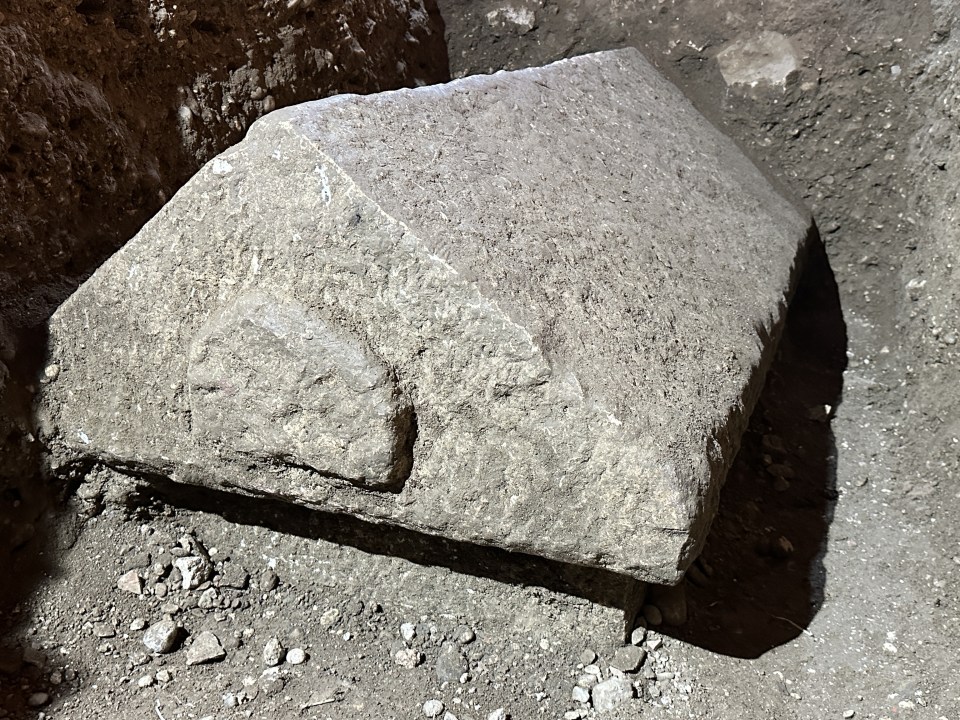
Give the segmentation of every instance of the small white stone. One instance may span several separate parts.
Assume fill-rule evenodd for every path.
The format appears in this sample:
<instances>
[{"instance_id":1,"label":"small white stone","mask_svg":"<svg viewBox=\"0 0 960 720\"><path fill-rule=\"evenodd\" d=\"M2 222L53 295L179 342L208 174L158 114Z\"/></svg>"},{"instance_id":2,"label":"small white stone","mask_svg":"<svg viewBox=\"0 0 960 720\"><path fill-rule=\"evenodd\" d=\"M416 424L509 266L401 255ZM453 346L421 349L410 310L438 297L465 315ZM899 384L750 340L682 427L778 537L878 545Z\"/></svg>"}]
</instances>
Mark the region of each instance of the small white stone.
<instances>
[{"instance_id":1,"label":"small white stone","mask_svg":"<svg viewBox=\"0 0 960 720\"><path fill-rule=\"evenodd\" d=\"M406 642L412 642L416 637L416 629L414 624L410 623L403 623L400 627L400 634L402 639Z\"/></svg>"},{"instance_id":2,"label":"small white stone","mask_svg":"<svg viewBox=\"0 0 960 720\"><path fill-rule=\"evenodd\" d=\"M119 589L138 595L143 595L143 580L135 568L123 574L118 580L117 585Z\"/></svg>"},{"instance_id":3,"label":"small white stone","mask_svg":"<svg viewBox=\"0 0 960 720\"><path fill-rule=\"evenodd\" d=\"M444 705L440 700L432 699L425 702L422 707L423 713L426 717L431 718L439 717L444 710Z\"/></svg>"},{"instance_id":4,"label":"small white stone","mask_svg":"<svg viewBox=\"0 0 960 720\"><path fill-rule=\"evenodd\" d=\"M422 663L423 659L423 655L419 651L412 649L400 649L395 655L395 661L398 666L408 669L413 669Z\"/></svg>"},{"instance_id":5,"label":"small white stone","mask_svg":"<svg viewBox=\"0 0 960 720\"><path fill-rule=\"evenodd\" d=\"M285 655L283 646L277 637L271 637L266 643L262 653L263 663L269 667L273 667L279 665L283 660Z\"/></svg>"},{"instance_id":6,"label":"small white stone","mask_svg":"<svg viewBox=\"0 0 960 720\"><path fill-rule=\"evenodd\" d=\"M146 688L154 684L155 680L154 676L149 674L143 676L138 679L137 684L139 688Z\"/></svg>"},{"instance_id":7,"label":"small white stone","mask_svg":"<svg viewBox=\"0 0 960 720\"><path fill-rule=\"evenodd\" d=\"M287 663L294 665L299 665L305 662L307 658L305 651L301 648L293 648L287 651L286 658Z\"/></svg>"},{"instance_id":8,"label":"small white stone","mask_svg":"<svg viewBox=\"0 0 960 720\"><path fill-rule=\"evenodd\" d=\"M339 621L341 614L339 608L330 608L323 613L320 618L320 627L323 629L329 629Z\"/></svg>"}]
</instances>

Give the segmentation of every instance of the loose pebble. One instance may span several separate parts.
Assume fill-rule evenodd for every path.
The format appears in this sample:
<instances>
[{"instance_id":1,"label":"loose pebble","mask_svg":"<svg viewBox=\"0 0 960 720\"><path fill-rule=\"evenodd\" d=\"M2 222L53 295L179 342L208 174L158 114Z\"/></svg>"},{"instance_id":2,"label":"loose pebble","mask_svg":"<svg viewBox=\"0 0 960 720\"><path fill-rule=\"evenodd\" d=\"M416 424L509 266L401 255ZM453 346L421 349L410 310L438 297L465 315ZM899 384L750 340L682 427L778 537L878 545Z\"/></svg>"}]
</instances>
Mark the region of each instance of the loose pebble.
<instances>
[{"instance_id":1,"label":"loose pebble","mask_svg":"<svg viewBox=\"0 0 960 720\"><path fill-rule=\"evenodd\" d=\"M638 646L642 644L646 638L647 631L646 627L636 627L631 633L630 642L633 645Z\"/></svg>"},{"instance_id":2,"label":"loose pebble","mask_svg":"<svg viewBox=\"0 0 960 720\"><path fill-rule=\"evenodd\" d=\"M498 708L487 715L487 720L508 720L508 716L509 717L504 708Z\"/></svg>"},{"instance_id":3,"label":"loose pebble","mask_svg":"<svg viewBox=\"0 0 960 720\"><path fill-rule=\"evenodd\" d=\"M845 720L849 720L854 717L856 713L855 710L850 709L852 710L848 710L843 713L843 717Z\"/></svg>"},{"instance_id":4,"label":"loose pebble","mask_svg":"<svg viewBox=\"0 0 960 720\"><path fill-rule=\"evenodd\" d=\"M440 700L432 699L424 702L422 709L424 715L429 718L435 718L440 716L443 712L445 708L444 704Z\"/></svg>"},{"instance_id":5,"label":"loose pebble","mask_svg":"<svg viewBox=\"0 0 960 720\"><path fill-rule=\"evenodd\" d=\"M279 639L275 637L270 637L266 643L262 653L263 663L270 668L278 665L283 661L285 655L284 649Z\"/></svg>"},{"instance_id":6,"label":"loose pebble","mask_svg":"<svg viewBox=\"0 0 960 720\"><path fill-rule=\"evenodd\" d=\"M260 572L258 580L258 587L263 592L269 592L275 589L279 583L279 579L275 571L271 568L266 568Z\"/></svg>"},{"instance_id":7,"label":"loose pebble","mask_svg":"<svg viewBox=\"0 0 960 720\"><path fill-rule=\"evenodd\" d=\"M195 589L208 580L209 580L212 574L212 565L208 559L199 555L191 555L175 559L173 565L180 571L182 578L182 589L186 590Z\"/></svg>"},{"instance_id":8,"label":"loose pebble","mask_svg":"<svg viewBox=\"0 0 960 720\"><path fill-rule=\"evenodd\" d=\"M30 695L27 700L28 707L40 707L45 705L49 702L50 698L49 694L44 692L38 692Z\"/></svg>"},{"instance_id":9,"label":"loose pebble","mask_svg":"<svg viewBox=\"0 0 960 720\"><path fill-rule=\"evenodd\" d=\"M341 611L337 608L329 608L321 616L319 620L320 628L325 630L333 627L339 620L341 616Z\"/></svg>"},{"instance_id":10,"label":"loose pebble","mask_svg":"<svg viewBox=\"0 0 960 720\"><path fill-rule=\"evenodd\" d=\"M460 677L468 670L468 662L466 657L462 653L458 645L455 643L447 641L442 644L436 663L435 668L438 681L442 684L447 682L451 683L458 682Z\"/></svg>"},{"instance_id":11,"label":"loose pebble","mask_svg":"<svg viewBox=\"0 0 960 720\"><path fill-rule=\"evenodd\" d=\"M204 631L199 634L194 641L187 649L186 665L196 665L210 663L220 661L226 657L226 653L222 646L218 637L213 633L209 631Z\"/></svg>"},{"instance_id":12,"label":"loose pebble","mask_svg":"<svg viewBox=\"0 0 960 720\"><path fill-rule=\"evenodd\" d=\"M172 674L166 669L161 669L156 672L155 677L158 682L165 683L172 681Z\"/></svg>"},{"instance_id":13,"label":"loose pebble","mask_svg":"<svg viewBox=\"0 0 960 720\"><path fill-rule=\"evenodd\" d=\"M600 678L596 675L584 673L578 679L576 684L581 687L588 689L591 689L599 682Z\"/></svg>"},{"instance_id":14,"label":"loose pebble","mask_svg":"<svg viewBox=\"0 0 960 720\"><path fill-rule=\"evenodd\" d=\"M644 605L642 611L644 617L650 625L658 626L662 624L663 618L660 609L653 605Z\"/></svg>"},{"instance_id":15,"label":"loose pebble","mask_svg":"<svg viewBox=\"0 0 960 720\"><path fill-rule=\"evenodd\" d=\"M701 569L696 564L689 566L685 576L691 583L700 587L707 587L709 584L709 579Z\"/></svg>"},{"instance_id":16,"label":"loose pebble","mask_svg":"<svg viewBox=\"0 0 960 720\"><path fill-rule=\"evenodd\" d=\"M287 651L286 658L287 663L294 665L299 665L304 663L307 660L306 653L302 648L296 647Z\"/></svg>"},{"instance_id":17,"label":"loose pebble","mask_svg":"<svg viewBox=\"0 0 960 720\"><path fill-rule=\"evenodd\" d=\"M96 637L104 639L111 638L116 636L116 631L112 624L104 622L98 622L93 624L93 632Z\"/></svg>"},{"instance_id":18,"label":"loose pebble","mask_svg":"<svg viewBox=\"0 0 960 720\"><path fill-rule=\"evenodd\" d=\"M175 647L179 638L180 631L176 624L170 620L162 620L149 627L143 637L143 643L151 652L162 654L171 652Z\"/></svg>"},{"instance_id":19,"label":"loose pebble","mask_svg":"<svg viewBox=\"0 0 960 720\"><path fill-rule=\"evenodd\" d=\"M476 638L474 630L468 626L462 625L456 629L456 640L462 645L466 645L472 643Z\"/></svg>"},{"instance_id":20,"label":"loose pebble","mask_svg":"<svg viewBox=\"0 0 960 720\"><path fill-rule=\"evenodd\" d=\"M611 667L624 672L632 673L637 671L643 663L646 656L646 651L639 647L631 645L618 648L610 662Z\"/></svg>"},{"instance_id":21,"label":"loose pebble","mask_svg":"<svg viewBox=\"0 0 960 720\"><path fill-rule=\"evenodd\" d=\"M590 649L586 649L581 652L579 658L579 662L585 666L594 663L597 659L597 653Z\"/></svg>"},{"instance_id":22,"label":"loose pebble","mask_svg":"<svg viewBox=\"0 0 960 720\"><path fill-rule=\"evenodd\" d=\"M632 682L623 678L613 677L600 683L592 691L593 707L599 712L609 711L633 698L634 692Z\"/></svg>"},{"instance_id":23,"label":"loose pebble","mask_svg":"<svg viewBox=\"0 0 960 720\"><path fill-rule=\"evenodd\" d=\"M656 607L660 614L661 622L671 626L680 626L686 623L688 614L686 598L686 587L683 583L673 586L666 586L660 585L652 586L650 592L650 605Z\"/></svg>"},{"instance_id":24,"label":"loose pebble","mask_svg":"<svg viewBox=\"0 0 960 720\"><path fill-rule=\"evenodd\" d=\"M411 623L403 623L400 627L400 635L403 640L408 643L412 642L416 637L416 626Z\"/></svg>"},{"instance_id":25,"label":"loose pebble","mask_svg":"<svg viewBox=\"0 0 960 720\"><path fill-rule=\"evenodd\" d=\"M578 685L573 688L571 695L573 702L588 703L590 700L590 690L584 687Z\"/></svg>"},{"instance_id":26,"label":"loose pebble","mask_svg":"<svg viewBox=\"0 0 960 720\"><path fill-rule=\"evenodd\" d=\"M137 686L142 689L154 685L155 679L153 675L148 674L141 677L137 680Z\"/></svg>"},{"instance_id":27,"label":"loose pebble","mask_svg":"<svg viewBox=\"0 0 960 720\"><path fill-rule=\"evenodd\" d=\"M117 584L118 588L124 591L138 595L143 595L143 580L138 571L134 569L125 573L118 579Z\"/></svg>"},{"instance_id":28,"label":"loose pebble","mask_svg":"<svg viewBox=\"0 0 960 720\"><path fill-rule=\"evenodd\" d=\"M402 649L397 651L394 657L396 664L403 668L412 669L418 666L423 662L424 656L420 651L412 649Z\"/></svg>"}]
</instances>

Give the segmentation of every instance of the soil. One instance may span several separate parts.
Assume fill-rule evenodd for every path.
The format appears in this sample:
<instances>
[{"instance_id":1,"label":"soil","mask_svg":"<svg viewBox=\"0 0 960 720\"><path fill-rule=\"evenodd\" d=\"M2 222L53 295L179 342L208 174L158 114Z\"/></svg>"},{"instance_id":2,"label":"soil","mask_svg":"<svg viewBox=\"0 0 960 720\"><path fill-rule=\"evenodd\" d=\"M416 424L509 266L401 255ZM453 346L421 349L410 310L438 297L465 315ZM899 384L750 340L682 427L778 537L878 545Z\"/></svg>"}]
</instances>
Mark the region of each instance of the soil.
<instances>
[{"instance_id":1,"label":"soil","mask_svg":"<svg viewBox=\"0 0 960 720\"><path fill-rule=\"evenodd\" d=\"M635 676L641 694L603 717L782 718L955 718L960 716L960 557L956 359L960 316L957 303L958 73L960 41L950 33L960 14L950 3L729 1L623 2L504 2L448 0L442 3L453 75L540 64L563 56L629 44L638 46L718 124L812 208L823 239L791 307L786 335L723 495L720 512L696 573L687 576L687 622L647 632L645 665ZM623 638L623 610L632 589L618 578L416 536L381 532L374 526L172 488L149 492L127 479L93 471L64 486L22 483L3 498L10 555L3 600L0 705L9 717L310 718L424 718L424 703L435 698L455 717L557 718L586 708L570 694L588 664L603 675ZM714 56L731 42L762 29L784 32L800 47L805 60L785 87L730 88L721 79ZM141 644L145 628L167 615L183 626L173 653L153 655ZM210 578L186 591L174 563L180 555L209 558ZM270 638L307 653L306 663L266 667L262 651ZM217 634L226 658L188 666L187 657L205 629ZM129 570L140 570L147 593L137 595L116 585ZM46 490L55 498L35 523L22 520L45 507Z\"/></svg>"}]
</instances>

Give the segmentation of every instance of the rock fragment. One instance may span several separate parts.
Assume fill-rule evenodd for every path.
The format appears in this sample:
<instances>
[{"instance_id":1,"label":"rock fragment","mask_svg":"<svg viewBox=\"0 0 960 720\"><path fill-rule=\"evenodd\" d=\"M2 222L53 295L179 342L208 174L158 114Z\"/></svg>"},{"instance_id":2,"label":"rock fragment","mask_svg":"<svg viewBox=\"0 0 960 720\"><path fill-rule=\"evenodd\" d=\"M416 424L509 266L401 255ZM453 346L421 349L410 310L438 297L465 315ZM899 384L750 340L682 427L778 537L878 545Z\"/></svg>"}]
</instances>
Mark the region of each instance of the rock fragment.
<instances>
[{"instance_id":1,"label":"rock fragment","mask_svg":"<svg viewBox=\"0 0 960 720\"><path fill-rule=\"evenodd\" d=\"M407 669L412 669L418 666L423 662L424 656L420 651L410 648L405 648L397 651L394 656L395 661L398 666Z\"/></svg>"},{"instance_id":2,"label":"rock fragment","mask_svg":"<svg viewBox=\"0 0 960 720\"><path fill-rule=\"evenodd\" d=\"M610 662L610 666L626 673L635 673L641 666L646 656L646 651L642 648L631 645L618 648Z\"/></svg>"},{"instance_id":3,"label":"rock fragment","mask_svg":"<svg viewBox=\"0 0 960 720\"><path fill-rule=\"evenodd\" d=\"M471 643L476 639L476 635L473 629L465 625L460 625L455 632L456 641L462 645L467 645Z\"/></svg>"},{"instance_id":4,"label":"rock fragment","mask_svg":"<svg viewBox=\"0 0 960 720\"><path fill-rule=\"evenodd\" d=\"M279 639L275 637L271 637L266 643L262 653L263 661L266 666L271 667L279 665L284 659L285 655L285 651Z\"/></svg>"},{"instance_id":5,"label":"rock fragment","mask_svg":"<svg viewBox=\"0 0 960 720\"><path fill-rule=\"evenodd\" d=\"M430 699L423 703L422 710L423 714L428 718L437 718L442 714L445 708L444 703L435 699Z\"/></svg>"},{"instance_id":6,"label":"rock fragment","mask_svg":"<svg viewBox=\"0 0 960 720\"><path fill-rule=\"evenodd\" d=\"M765 30L754 35L737 39L727 47L719 52L716 57L722 76L727 84L754 87L760 84L772 86L784 86L791 75L799 70L801 58L799 51L794 42L780 33Z\"/></svg>"},{"instance_id":7,"label":"rock fragment","mask_svg":"<svg viewBox=\"0 0 960 720\"><path fill-rule=\"evenodd\" d=\"M275 589L279 583L279 578L275 571L271 568L266 568L261 571L258 580L258 586L261 592L269 592Z\"/></svg>"},{"instance_id":8,"label":"rock fragment","mask_svg":"<svg viewBox=\"0 0 960 720\"><path fill-rule=\"evenodd\" d=\"M660 610L656 605L648 604L643 606L642 610L643 616L650 625L658 626L663 623L663 616Z\"/></svg>"},{"instance_id":9,"label":"rock fragment","mask_svg":"<svg viewBox=\"0 0 960 720\"><path fill-rule=\"evenodd\" d=\"M650 605L655 607L659 610L663 623L673 626L681 626L687 621L687 614L686 589L684 583L670 586L655 585L651 587L649 594ZM651 622L651 624L659 624Z\"/></svg>"},{"instance_id":10,"label":"rock fragment","mask_svg":"<svg viewBox=\"0 0 960 720\"><path fill-rule=\"evenodd\" d=\"M592 692L592 700L594 709L600 712L608 711L634 698L634 691L632 683L624 678L612 677L596 685Z\"/></svg>"},{"instance_id":11,"label":"rock fragment","mask_svg":"<svg viewBox=\"0 0 960 720\"><path fill-rule=\"evenodd\" d=\"M442 645L436 662L435 669L437 677L440 683L456 683L459 679L468 669L468 662L457 644L446 640Z\"/></svg>"},{"instance_id":12,"label":"rock fragment","mask_svg":"<svg viewBox=\"0 0 960 720\"><path fill-rule=\"evenodd\" d=\"M180 634L180 630L176 624L171 620L162 620L148 627L143 637L143 644L152 652L160 654L165 654L171 652L175 649L179 639Z\"/></svg>"},{"instance_id":13,"label":"rock fragment","mask_svg":"<svg viewBox=\"0 0 960 720\"><path fill-rule=\"evenodd\" d=\"M210 579L213 571L212 565L207 557L200 555L193 555L177 558L173 564L180 572L182 577L182 588L185 590L195 589L203 583Z\"/></svg>"},{"instance_id":14,"label":"rock fragment","mask_svg":"<svg viewBox=\"0 0 960 720\"><path fill-rule=\"evenodd\" d=\"M34 708L46 705L50 700L49 694L44 692L37 692L30 695L27 700L27 705Z\"/></svg>"},{"instance_id":15,"label":"rock fragment","mask_svg":"<svg viewBox=\"0 0 960 720\"><path fill-rule=\"evenodd\" d=\"M143 579L137 570L133 569L123 574L118 580L117 584L118 588L127 592L138 595L143 595Z\"/></svg>"},{"instance_id":16,"label":"rock fragment","mask_svg":"<svg viewBox=\"0 0 960 720\"><path fill-rule=\"evenodd\" d=\"M222 660L226 657L226 653L218 637L213 633L209 631L203 631L196 637L191 645L187 648L186 659L187 665L194 665L205 664L215 662Z\"/></svg>"}]
</instances>

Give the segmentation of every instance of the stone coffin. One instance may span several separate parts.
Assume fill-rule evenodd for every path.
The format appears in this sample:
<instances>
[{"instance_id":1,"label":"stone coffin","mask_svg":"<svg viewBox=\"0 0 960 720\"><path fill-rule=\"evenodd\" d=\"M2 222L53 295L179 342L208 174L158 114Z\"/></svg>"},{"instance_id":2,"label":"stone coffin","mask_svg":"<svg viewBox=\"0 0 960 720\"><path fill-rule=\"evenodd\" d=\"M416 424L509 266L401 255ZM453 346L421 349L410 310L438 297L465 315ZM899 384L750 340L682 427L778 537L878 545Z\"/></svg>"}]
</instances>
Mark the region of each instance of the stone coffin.
<instances>
[{"instance_id":1,"label":"stone coffin","mask_svg":"<svg viewBox=\"0 0 960 720\"><path fill-rule=\"evenodd\" d=\"M126 247L116 254L57 311L50 323L50 357L39 402L41 430L57 464L95 460L123 471L273 498L465 541L611 570L649 581L675 583L700 549L780 330L809 234L810 218L779 194L755 167L633 49L568 59L546 67L458 80L450 84L367 96L340 96L276 111L253 125L245 140L208 163Z\"/></svg>"}]
</instances>

